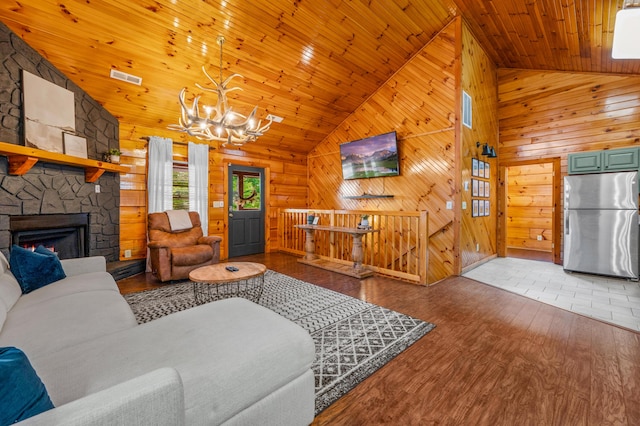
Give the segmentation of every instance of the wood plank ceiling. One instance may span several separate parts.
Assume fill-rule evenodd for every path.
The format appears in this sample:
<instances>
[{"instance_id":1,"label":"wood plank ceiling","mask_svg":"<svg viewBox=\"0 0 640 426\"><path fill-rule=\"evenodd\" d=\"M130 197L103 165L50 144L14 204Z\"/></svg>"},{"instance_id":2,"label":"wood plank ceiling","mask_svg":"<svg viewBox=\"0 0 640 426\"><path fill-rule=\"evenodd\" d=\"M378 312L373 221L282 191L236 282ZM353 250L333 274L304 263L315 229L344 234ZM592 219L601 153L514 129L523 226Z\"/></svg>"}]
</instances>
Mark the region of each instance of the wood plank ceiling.
<instances>
[{"instance_id":1,"label":"wood plank ceiling","mask_svg":"<svg viewBox=\"0 0 640 426\"><path fill-rule=\"evenodd\" d=\"M304 155L323 139L455 16L462 15L491 58L500 67L588 72L640 74L640 61L612 60L610 55L615 15L624 0L587 1L583 0L324 0L154 0L3 0L0 4L0 20L123 122L150 127L164 127L177 121L179 109L177 96L181 88L187 87L189 99L201 92L194 83L207 83L200 67L205 66L216 79L219 73L219 48L215 41L219 34L224 36L224 77L233 72L243 74L244 80L234 80L244 91L232 93L231 104L235 111L248 113L257 104L261 118L270 113L284 117L284 122L276 125L257 142L267 148L281 149ZM142 86L136 86L108 78L111 68L142 77ZM214 102L210 94L205 93L200 103Z\"/></svg>"}]
</instances>

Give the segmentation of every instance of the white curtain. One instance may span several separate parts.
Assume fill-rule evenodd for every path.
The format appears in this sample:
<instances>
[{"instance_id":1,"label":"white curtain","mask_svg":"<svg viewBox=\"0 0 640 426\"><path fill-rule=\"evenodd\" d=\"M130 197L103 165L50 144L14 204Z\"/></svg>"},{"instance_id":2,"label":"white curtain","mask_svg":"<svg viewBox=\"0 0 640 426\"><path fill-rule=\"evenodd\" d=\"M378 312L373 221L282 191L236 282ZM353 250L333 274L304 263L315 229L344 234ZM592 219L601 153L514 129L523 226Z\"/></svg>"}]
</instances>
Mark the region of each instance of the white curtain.
<instances>
[{"instance_id":1,"label":"white curtain","mask_svg":"<svg viewBox=\"0 0 640 426\"><path fill-rule=\"evenodd\" d=\"M188 144L188 166L189 188L189 210L199 212L202 225L203 234L208 236L208 178L209 146L204 144L197 144L190 142Z\"/></svg>"},{"instance_id":2,"label":"white curtain","mask_svg":"<svg viewBox=\"0 0 640 426\"><path fill-rule=\"evenodd\" d=\"M172 190L173 184L173 156L172 151L173 143L171 139L153 136L149 138L148 185L147 184L148 197L148 213L162 212L168 210L172 210L173 200ZM147 260L146 271L150 273L151 269L149 251L147 247Z\"/></svg>"},{"instance_id":3,"label":"white curtain","mask_svg":"<svg viewBox=\"0 0 640 426\"><path fill-rule=\"evenodd\" d=\"M149 141L148 187L148 213L161 212L172 209L173 163L173 158L172 149L173 143L171 139L152 136Z\"/></svg>"}]
</instances>

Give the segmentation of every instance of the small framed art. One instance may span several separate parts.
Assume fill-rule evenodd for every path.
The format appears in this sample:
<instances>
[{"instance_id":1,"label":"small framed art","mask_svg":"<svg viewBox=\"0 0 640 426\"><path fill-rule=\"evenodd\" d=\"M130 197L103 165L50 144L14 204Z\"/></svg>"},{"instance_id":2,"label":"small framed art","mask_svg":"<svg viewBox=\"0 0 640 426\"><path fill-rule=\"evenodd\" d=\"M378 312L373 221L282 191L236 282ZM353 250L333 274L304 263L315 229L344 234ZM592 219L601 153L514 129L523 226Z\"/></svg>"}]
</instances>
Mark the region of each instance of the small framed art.
<instances>
[{"instance_id":1,"label":"small framed art","mask_svg":"<svg viewBox=\"0 0 640 426\"><path fill-rule=\"evenodd\" d=\"M475 158L472 158L472 167L471 172L472 176L480 176L478 175L479 171L479 160Z\"/></svg>"},{"instance_id":2,"label":"small framed art","mask_svg":"<svg viewBox=\"0 0 640 426\"><path fill-rule=\"evenodd\" d=\"M488 198L490 197L490 185L489 181L484 181L484 196Z\"/></svg>"},{"instance_id":3,"label":"small framed art","mask_svg":"<svg viewBox=\"0 0 640 426\"><path fill-rule=\"evenodd\" d=\"M477 197L479 192L479 181L476 179L472 179L472 196Z\"/></svg>"},{"instance_id":4,"label":"small framed art","mask_svg":"<svg viewBox=\"0 0 640 426\"><path fill-rule=\"evenodd\" d=\"M484 178L489 179L490 177L490 165L489 163L485 163L484 168Z\"/></svg>"},{"instance_id":5,"label":"small framed art","mask_svg":"<svg viewBox=\"0 0 640 426\"><path fill-rule=\"evenodd\" d=\"M475 199L473 200L472 201L472 217L477 217L478 215L479 204L479 200Z\"/></svg>"},{"instance_id":6,"label":"small framed art","mask_svg":"<svg viewBox=\"0 0 640 426\"><path fill-rule=\"evenodd\" d=\"M73 135L69 133L63 133L64 147L64 154L68 155L87 159L87 143L86 138Z\"/></svg>"},{"instance_id":7,"label":"small framed art","mask_svg":"<svg viewBox=\"0 0 640 426\"><path fill-rule=\"evenodd\" d=\"M490 216L490 201L488 200L484 200L484 208L485 216Z\"/></svg>"}]
</instances>

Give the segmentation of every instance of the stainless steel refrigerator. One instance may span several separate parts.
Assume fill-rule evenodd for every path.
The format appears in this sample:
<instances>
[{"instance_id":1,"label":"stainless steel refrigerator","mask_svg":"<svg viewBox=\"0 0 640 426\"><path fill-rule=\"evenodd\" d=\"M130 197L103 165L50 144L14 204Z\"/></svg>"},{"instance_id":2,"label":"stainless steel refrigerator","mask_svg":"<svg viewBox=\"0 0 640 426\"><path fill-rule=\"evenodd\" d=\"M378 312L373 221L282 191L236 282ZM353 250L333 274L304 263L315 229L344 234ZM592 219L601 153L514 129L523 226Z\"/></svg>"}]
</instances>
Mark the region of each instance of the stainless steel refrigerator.
<instances>
[{"instance_id":1,"label":"stainless steel refrigerator","mask_svg":"<svg viewBox=\"0 0 640 426\"><path fill-rule=\"evenodd\" d=\"M564 185L564 270L638 279L639 267L638 262L639 242L638 191L638 172L609 173L565 176Z\"/></svg>"}]
</instances>

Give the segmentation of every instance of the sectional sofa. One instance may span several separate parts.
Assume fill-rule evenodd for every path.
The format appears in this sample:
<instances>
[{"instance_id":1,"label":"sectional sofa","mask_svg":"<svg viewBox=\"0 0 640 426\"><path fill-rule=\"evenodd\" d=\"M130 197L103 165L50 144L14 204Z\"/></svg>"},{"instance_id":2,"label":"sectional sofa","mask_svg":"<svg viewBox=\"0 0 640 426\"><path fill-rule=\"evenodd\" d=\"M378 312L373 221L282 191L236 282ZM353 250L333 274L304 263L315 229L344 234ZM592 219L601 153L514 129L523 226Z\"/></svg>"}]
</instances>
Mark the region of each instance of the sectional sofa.
<instances>
[{"instance_id":1,"label":"sectional sofa","mask_svg":"<svg viewBox=\"0 0 640 426\"><path fill-rule=\"evenodd\" d=\"M54 425L164 424L169 425L302 425L311 423L314 413L314 381L311 364L315 356L313 342L308 333L292 322L265 308L244 299L234 298L206 304L139 325L113 279L107 272L104 257L94 257L61 261L66 278L23 295L5 257L0 252L0 347L14 346L22 350L46 387L55 408L21 422L21 424Z\"/></svg>"}]
</instances>

